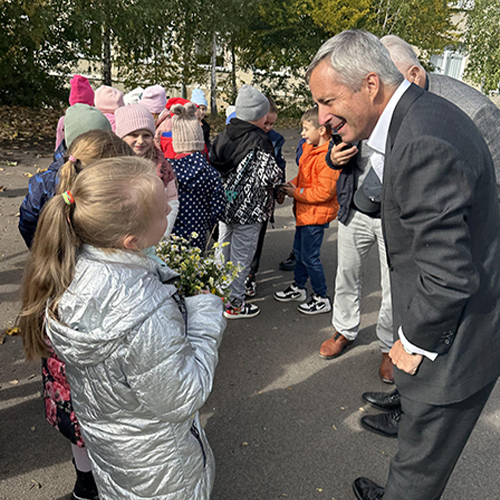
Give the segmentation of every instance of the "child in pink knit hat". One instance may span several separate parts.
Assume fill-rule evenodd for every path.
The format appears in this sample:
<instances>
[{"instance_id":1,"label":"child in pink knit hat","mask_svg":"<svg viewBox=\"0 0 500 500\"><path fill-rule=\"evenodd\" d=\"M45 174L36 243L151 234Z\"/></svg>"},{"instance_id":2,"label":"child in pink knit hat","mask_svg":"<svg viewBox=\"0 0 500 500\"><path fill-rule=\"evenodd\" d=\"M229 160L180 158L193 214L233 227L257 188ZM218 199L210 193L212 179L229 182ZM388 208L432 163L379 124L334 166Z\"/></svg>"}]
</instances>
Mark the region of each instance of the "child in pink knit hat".
<instances>
[{"instance_id":1,"label":"child in pink knit hat","mask_svg":"<svg viewBox=\"0 0 500 500\"><path fill-rule=\"evenodd\" d=\"M171 165L162 152L154 145L155 122L152 114L147 108L140 104L131 104L117 109L114 114L116 126L115 134L121 138L130 146L138 156L152 160L157 166L157 172L164 183L168 202L172 210L168 216L168 225L165 237L170 235L176 219L179 207L177 188L175 176Z\"/></svg>"},{"instance_id":2,"label":"child in pink knit hat","mask_svg":"<svg viewBox=\"0 0 500 500\"><path fill-rule=\"evenodd\" d=\"M111 125L113 133L116 131L114 112L120 107L125 106L123 92L109 86L103 85L97 89L95 93L95 107L101 111L108 119Z\"/></svg>"},{"instance_id":3,"label":"child in pink knit hat","mask_svg":"<svg viewBox=\"0 0 500 500\"><path fill-rule=\"evenodd\" d=\"M87 104L90 106L94 106L94 92L91 86L88 79L80 75L74 75L70 82L70 87L69 101L70 107L78 103ZM55 150L56 152L64 139L64 114L58 121L56 132L56 141ZM62 153L63 157L64 153Z\"/></svg>"}]
</instances>

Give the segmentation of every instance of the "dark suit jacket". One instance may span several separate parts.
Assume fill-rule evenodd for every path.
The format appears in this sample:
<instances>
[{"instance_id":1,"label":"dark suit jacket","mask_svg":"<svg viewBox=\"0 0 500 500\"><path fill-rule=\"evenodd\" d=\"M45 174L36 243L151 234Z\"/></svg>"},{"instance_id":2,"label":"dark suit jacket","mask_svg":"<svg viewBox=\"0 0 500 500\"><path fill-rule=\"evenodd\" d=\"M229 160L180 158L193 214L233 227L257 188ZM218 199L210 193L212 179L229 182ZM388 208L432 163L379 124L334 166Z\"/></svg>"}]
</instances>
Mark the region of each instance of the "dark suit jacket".
<instances>
[{"instance_id":1,"label":"dark suit jacket","mask_svg":"<svg viewBox=\"0 0 500 500\"><path fill-rule=\"evenodd\" d=\"M401 325L407 339L416 346L440 354L434 362L424 358L415 377L396 370L396 384L403 394L411 399L432 404L447 404L463 400L500 376L500 218L492 159L482 135L467 115L447 101L412 85L405 93L396 107L390 127L385 160L382 214L391 278L395 335Z\"/></svg>"}]
</instances>

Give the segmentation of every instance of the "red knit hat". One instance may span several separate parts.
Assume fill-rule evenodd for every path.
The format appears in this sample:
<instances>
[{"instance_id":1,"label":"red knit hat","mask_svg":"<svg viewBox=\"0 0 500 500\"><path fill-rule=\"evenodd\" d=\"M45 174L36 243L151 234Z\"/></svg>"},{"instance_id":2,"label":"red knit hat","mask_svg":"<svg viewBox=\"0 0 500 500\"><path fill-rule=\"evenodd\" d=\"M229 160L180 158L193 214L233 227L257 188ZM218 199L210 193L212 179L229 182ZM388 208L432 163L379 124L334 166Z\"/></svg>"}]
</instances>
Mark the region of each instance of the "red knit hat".
<instances>
[{"instance_id":1,"label":"red knit hat","mask_svg":"<svg viewBox=\"0 0 500 500\"><path fill-rule=\"evenodd\" d=\"M90 106L94 106L94 92L90 84L88 79L80 75L75 75L70 81L71 88L69 98L70 107L78 103L87 104Z\"/></svg>"},{"instance_id":2,"label":"red knit hat","mask_svg":"<svg viewBox=\"0 0 500 500\"><path fill-rule=\"evenodd\" d=\"M165 106L167 110L170 110L173 105L179 104L184 105L192 101L179 97L174 97L176 98L171 98L167 101L166 106ZM173 113L170 113L170 116L173 117ZM199 106L195 104L197 108Z\"/></svg>"}]
</instances>

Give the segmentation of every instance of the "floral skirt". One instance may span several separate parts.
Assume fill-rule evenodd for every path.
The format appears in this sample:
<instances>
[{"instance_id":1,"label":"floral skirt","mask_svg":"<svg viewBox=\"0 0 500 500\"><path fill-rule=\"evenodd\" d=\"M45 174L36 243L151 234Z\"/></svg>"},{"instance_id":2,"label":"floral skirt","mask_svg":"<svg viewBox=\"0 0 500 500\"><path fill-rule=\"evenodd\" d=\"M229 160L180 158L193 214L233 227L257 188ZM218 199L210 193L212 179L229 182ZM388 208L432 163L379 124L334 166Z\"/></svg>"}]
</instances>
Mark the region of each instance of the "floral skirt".
<instances>
[{"instance_id":1,"label":"floral skirt","mask_svg":"<svg viewBox=\"0 0 500 500\"><path fill-rule=\"evenodd\" d=\"M69 384L66 378L65 363L59 359L49 344L49 350L51 354L48 358L42 360L43 397L45 404L45 412L48 423L54 427L66 437L74 444L80 447L85 447L80 428L72 404Z\"/></svg>"}]
</instances>

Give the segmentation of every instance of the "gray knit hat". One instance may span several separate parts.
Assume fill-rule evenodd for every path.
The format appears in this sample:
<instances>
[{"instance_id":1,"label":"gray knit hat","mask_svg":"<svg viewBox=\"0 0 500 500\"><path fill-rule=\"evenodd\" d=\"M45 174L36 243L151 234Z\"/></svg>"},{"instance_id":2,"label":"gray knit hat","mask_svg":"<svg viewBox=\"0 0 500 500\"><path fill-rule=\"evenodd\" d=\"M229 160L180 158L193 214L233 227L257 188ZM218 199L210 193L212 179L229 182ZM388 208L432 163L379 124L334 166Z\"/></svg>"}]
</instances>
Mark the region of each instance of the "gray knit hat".
<instances>
[{"instance_id":1,"label":"gray knit hat","mask_svg":"<svg viewBox=\"0 0 500 500\"><path fill-rule=\"evenodd\" d=\"M268 113L270 105L268 99L257 89L249 85L245 84L239 90L235 105L236 109L236 118L246 121L255 121L260 119Z\"/></svg>"},{"instance_id":2,"label":"gray knit hat","mask_svg":"<svg viewBox=\"0 0 500 500\"><path fill-rule=\"evenodd\" d=\"M67 148L69 148L74 139L81 134L88 131L98 129L112 131L111 126L109 121L103 113L96 108L82 103L77 103L67 109L64 120L65 141Z\"/></svg>"},{"instance_id":3,"label":"gray knit hat","mask_svg":"<svg viewBox=\"0 0 500 500\"><path fill-rule=\"evenodd\" d=\"M172 116L172 145L175 152L180 153L195 151L203 151L204 147L204 140L202 127L195 113L197 108L195 104L189 102L184 105L180 104L173 105L170 109Z\"/></svg>"}]
</instances>

